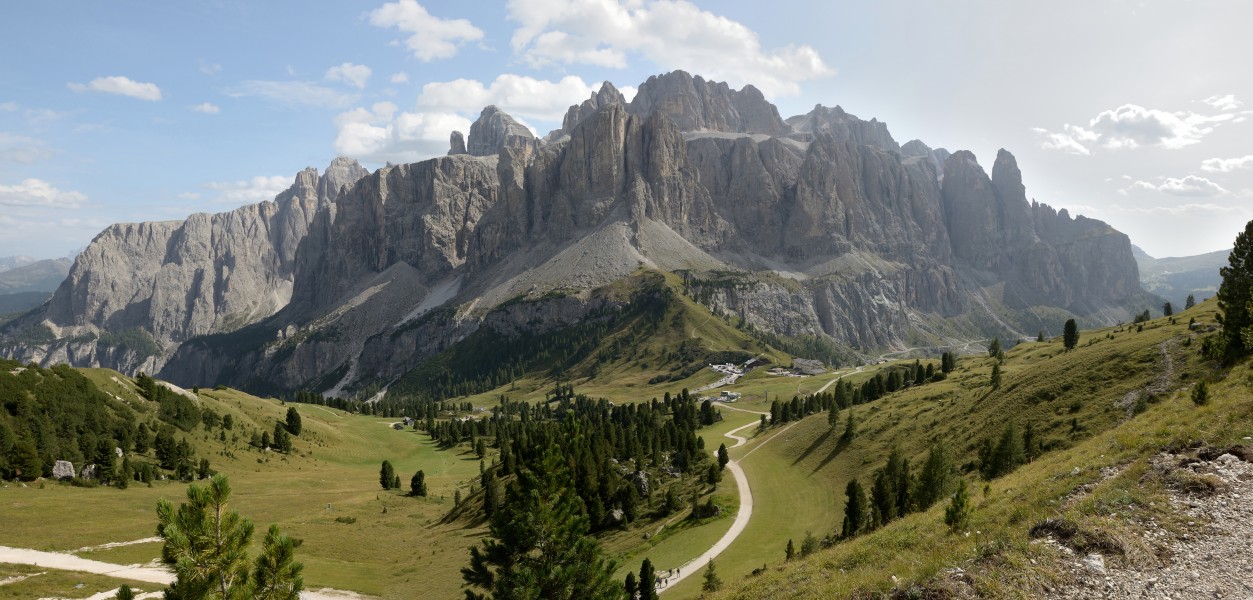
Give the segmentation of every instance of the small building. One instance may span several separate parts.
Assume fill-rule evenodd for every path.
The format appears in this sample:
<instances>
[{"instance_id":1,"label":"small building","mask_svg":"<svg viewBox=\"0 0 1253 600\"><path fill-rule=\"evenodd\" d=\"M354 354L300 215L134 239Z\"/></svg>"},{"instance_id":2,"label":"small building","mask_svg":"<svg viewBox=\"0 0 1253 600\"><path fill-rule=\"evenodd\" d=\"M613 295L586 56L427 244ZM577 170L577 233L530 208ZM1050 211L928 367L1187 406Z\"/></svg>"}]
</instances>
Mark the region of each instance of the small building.
<instances>
[{"instance_id":1,"label":"small building","mask_svg":"<svg viewBox=\"0 0 1253 600\"><path fill-rule=\"evenodd\" d=\"M741 396L741 394L737 392L725 391L720 391L719 400L723 402L729 402L727 403L736 402Z\"/></svg>"}]
</instances>

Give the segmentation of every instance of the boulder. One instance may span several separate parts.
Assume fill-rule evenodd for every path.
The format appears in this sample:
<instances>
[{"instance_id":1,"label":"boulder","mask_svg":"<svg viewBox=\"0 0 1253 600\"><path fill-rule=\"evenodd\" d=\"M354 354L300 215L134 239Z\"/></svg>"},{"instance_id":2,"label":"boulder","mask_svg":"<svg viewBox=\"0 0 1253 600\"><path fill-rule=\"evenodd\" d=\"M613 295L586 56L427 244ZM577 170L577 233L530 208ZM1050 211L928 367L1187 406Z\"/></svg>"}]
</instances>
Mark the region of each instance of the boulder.
<instances>
[{"instance_id":1,"label":"boulder","mask_svg":"<svg viewBox=\"0 0 1253 600\"><path fill-rule=\"evenodd\" d=\"M97 465L91 464L83 467L80 473L80 478L85 479L93 479L97 477L97 471L98 473Z\"/></svg>"},{"instance_id":2,"label":"boulder","mask_svg":"<svg viewBox=\"0 0 1253 600\"><path fill-rule=\"evenodd\" d=\"M76 472L74 466L71 462L62 460L57 460L53 468L52 474L54 478L59 480L70 479L74 477Z\"/></svg>"}]
</instances>

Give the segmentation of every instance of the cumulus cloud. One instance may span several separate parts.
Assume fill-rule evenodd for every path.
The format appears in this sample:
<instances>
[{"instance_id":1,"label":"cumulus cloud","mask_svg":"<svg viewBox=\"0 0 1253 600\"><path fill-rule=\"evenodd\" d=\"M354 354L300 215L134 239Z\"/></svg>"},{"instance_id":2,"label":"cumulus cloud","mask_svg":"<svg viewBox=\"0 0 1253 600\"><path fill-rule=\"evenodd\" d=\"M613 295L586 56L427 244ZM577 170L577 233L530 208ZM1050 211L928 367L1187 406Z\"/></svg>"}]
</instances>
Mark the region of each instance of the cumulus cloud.
<instances>
[{"instance_id":1,"label":"cumulus cloud","mask_svg":"<svg viewBox=\"0 0 1253 600\"><path fill-rule=\"evenodd\" d=\"M292 179L286 176L255 176L249 179L244 180L211 182L204 184L204 188L216 192L214 201L219 203L239 205L255 203L270 200L290 187Z\"/></svg>"},{"instance_id":2,"label":"cumulus cloud","mask_svg":"<svg viewBox=\"0 0 1253 600\"><path fill-rule=\"evenodd\" d=\"M336 81L348 84L356 87L359 89L364 89L373 71L367 66L354 64L350 62L345 62L343 64L331 67L325 74L325 78L329 81Z\"/></svg>"},{"instance_id":3,"label":"cumulus cloud","mask_svg":"<svg viewBox=\"0 0 1253 600\"><path fill-rule=\"evenodd\" d=\"M1207 159L1202 161L1201 169L1208 172L1229 172L1246 168L1253 168L1253 155L1247 155L1239 158L1223 159L1217 158Z\"/></svg>"},{"instance_id":4,"label":"cumulus cloud","mask_svg":"<svg viewBox=\"0 0 1253 600\"><path fill-rule=\"evenodd\" d=\"M496 105L513 117L553 121L560 121L570 106L586 100L595 89L577 76L567 76L558 81L539 80L531 77L512 74L502 74L487 85L476 80L462 79L446 82L436 82L425 84L418 100L419 108L435 112L455 112L477 115L480 109L487 105Z\"/></svg>"},{"instance_id":5,"label":"cumulus cloud","mask_svg":"<svg viewBox=\"0 0 1253 600\"><path fill-rule=\"evenodd\" d=\"M189 107L191 111L207 114L218 114L220 111L220 107L211 103L206 102Z\"/></svg>"},{"instance_id":6,"label":"cumulus cloud","mask_svg":"<svg viewBox=\"0 0 1253 600\"><path fill-rule=\"evenodd\" d=\"M302 81L282 81L248 80L241 82L240 87L228 93L233 97L260 97L285 106L307 106L323 108L345 108L358 100L356 95L342 93L333 89Z\"/></svg>"},{"instance_id":7,"label":"cumulus cloud","mask_svg":"<svg viewBox=\"0 0 1253 600\"><path fill-rule=\"evenodd\" d=\"M63 191L59 190L47 182L37 179L31 178L14 185L0 185L0 205L19 207L70 208L78 208L87 201L87 195L74 191Z\"/></svg>"},{"instance_id":8,"label":"cumulus cloud","mask_svg":"<svg viewBox=\"0 0 1253 600\"><path fill-rule=\"evenodd\" d=\"M1094 147L1110 149L1132 149L1142 147L1157 147L1169 149L1179 149L1199 142L1219 124L1229 121L1238 122L1238 115L1230 112L1206 115L1186 111L1172 112L1147 108L1133 104L1125 104L1117 108L1101 112L1084 126L1066 124L1057 132L1041 128L1032 129L1041 137L1041 148L1088 156Z\"/></svg>"},{"instance_id":9,"label":"cumulus cloud","mask_svg":"<svg viewBox=\"0 0 1253 600\"><path fill-rule=\"evenodd\" d=\"M0 161L6 161L27 164L51 158L53 154L51 150L45 147L42 141L25 136L0 132Z\"/></svg>"},{"instance_id":10,"label":"cumulus cloud","mask_svg":"<svg viewBox=\"0 0 1253 600\"><path fill-rule=\"evenodd\" d=\"M1110 213L1156 215L1179 216L1195 216L1201 214L1224 215L1245 214L1250 212L1248 208L1243 206L1231 206L1208 202L1206 203L1193 203L1165 206L1133 206L1111 205L1102 212Z\"/></svg>"},{"instance_id":11,"label":"cumulus cloud","mask_svg":"<svg viewBox=\"0 0 1253 600\"><path fill-rule=\"evenodd\" d=\"M397 72L390 77L390 83L395 84L401 84L410 82L407 73L403 72Z\"/></svg>"},{"instance_id":12,"label":"cumulus cloud","mask_svg":"<svg viewBox=\"0 0 1253 600\"><path fill-rule=\"evenodd\" d=\"M1193 197L1209 197L1226 195L1228 192L1218 184L1204 177L1189 175L1181 178L1163 178L1160 183L1156 183L1140 180L1135 181L1127 187L1119 191L1124 195L1132 191L1154 191L1178 196Z\"/></svg>"},{"instance_id":13,"label":"cumulus cloud","mask_svg":"<svg viewBox=\"0 0 1253 600\"><path fill-rule=\"evenodd\" d=\"M123 76L98 77L87 84L75 83L66 84L70 89L80 93L88 91L120 95L150 101L158 101L162 99L162 93L158 86L152 83L144 83L135 81Z\"/></svg>"},{"instance_id":14,"label":"cumulus cloud","mask_svg":"<svg viewBox=\"0 0 1253 600\"><path fill-rule=\"evenodd\" d=\"M413 162L446 153L449 146L449 136L452 130L468 131L471 121L465 117L451 112L400 112L395 104L381 101L368 109L359 108L339 114L335 119L337 134L334 145L337 153L354 157L365 162L380 163L384 162L403 163Z\"/></svg>"},{"instance_id":15,"label":"cumulus cloud","mask_svg":"<svg viewBox=\"0 0 1253 600\"><path fill-rule=\"evenodd\" d=\"M526 63L534 67L578 64L614 68L626 68L630 54L640 55L663 69L683 69L736 86L753 84L769 97L799 93L799 82L835 74L814 48L807 45L792 45L764 50L756 33L741 23L701 9L687 0L509 0L508 17L519 24L511 39L512 48Z\"/></svg>"},{"instance_id":16,"label":"cumulus cloud","mask_svg":"<svg viewBox=\"0 0 1253 600\"><path fill-rule=\"evenodd\" d=\"M484 32L465 19L443 19L433 16L421 5L414 0L400 0L385 4L369 13L369 20L372 25L385 28L396 28L403 32L411 34L403 43L420 61L427 62L454 57L462 44L483 40Z\"/></svg>"},{"instance_id":17,"label":"cumulus cloud","mask_svg":"<svg viewBox=\"0 0 1253 600\"><path fill-rule=\"evenodd\" d=\"M1202 100L1203 103L1221 111L1234 111L1244 104L1237 100L1233 94L1217 95Z\"/></svg>"}]
</instances>

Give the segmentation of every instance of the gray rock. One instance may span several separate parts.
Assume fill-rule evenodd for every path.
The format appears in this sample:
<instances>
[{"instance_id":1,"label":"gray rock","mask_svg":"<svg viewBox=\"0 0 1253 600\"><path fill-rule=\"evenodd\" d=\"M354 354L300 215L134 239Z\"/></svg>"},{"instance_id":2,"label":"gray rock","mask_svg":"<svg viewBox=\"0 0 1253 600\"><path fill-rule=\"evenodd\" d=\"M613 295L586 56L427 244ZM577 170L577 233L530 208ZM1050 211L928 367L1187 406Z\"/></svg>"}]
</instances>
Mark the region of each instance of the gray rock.
<instances>
[{"instance_id":1,"label":"gray rock","mask_svg":"<svg viewBox=\"0 0 1253 600\"><path fill-rule=\"evenodd\" d=\"M630 114L645 116L658 112L675 122L680 131L708 131L776 135L790 134L790 128L780 117L776 108L751 84L739 90L733 90L724 82L714 82L677 70L660 76L652 76L640 86L629 107Z\"/></svg>"},{"instance_id":2,"label":"gray rock","mask_svg":"<svg viewBox=\"0 0 1253 600\"><path fill-rule=\"evenodd\" d=\"M641 498L646 498L649 496L651 489L647 473L643 471L637 471L632 475L631 480Z\"/></svg>"},{"instance_id":3,"label":"gray rock","mask_svg":"<svg viewBox=\"0 0 1253 600\"><path fill-rule=\"evenodd\" d=\"M450 149L447 154L449 155L466 154L467 152L465 139L462 132L454 130L450 135Z\"/></svg>"},{"instance_id":4,"label":"gray rock","mask_svg":"<svg viewBox=\"0 0 1253 600\"><path fill-rule=\"evenodd\" d=\"M93 479L97 477L97 471L98 473L97 465L91 464L83 467L79 475L81 479Z\"/></svg>"},{"instance_id":5,"label":"gray rock","mask_svg":"<svg viewBox=\"0 0 1253 600\"><path fill-rule=\"evenodd\" d=\"M73 478L76 472L72 462L61 460L57 460L54 465L52 473L55 479L66 479Z\"/></svg>"},{"instance_id":6,"label":"gray rock","mask_svg":"<svg viewBox=\"0 0 1253 600\"><path fill-rule=\"evenodd\" d=\"M491 156L499 154L504 148L534 148L539 144L530 130L516 121L512 117L495 106L487 106L482 111L479 117L471 126L466 148L469 154L476 156Z\"/></svg>"},{"instance_id":7,"label":"gray rock","mask_svg":"<svg viewBox=\"0 0 1253 600\"><path fill-rule=\"evenodd\" d=\"M1084 557L1083 562L1086 569L1090 572L1097 575L1106 575L1106 570L1105 563L1102 555L1098 554L1089 554Z\"/></svg>"},{"instance_id":8,"label":"gray rock","mask_svg":"<svg viewBox=\"0 0 1253 600\"><path fill-rule=\"evenodd\" d=\"M858 145L867 145L874 146L887 150L899 152L901 149L888 131L886 124L873 119L865 121L844 111L840 106L828 108L819 104L809 113L789 118L787 122L795 132L814 136L828 135L837 141L846 141Z\"/></svg>"}]
</instances>

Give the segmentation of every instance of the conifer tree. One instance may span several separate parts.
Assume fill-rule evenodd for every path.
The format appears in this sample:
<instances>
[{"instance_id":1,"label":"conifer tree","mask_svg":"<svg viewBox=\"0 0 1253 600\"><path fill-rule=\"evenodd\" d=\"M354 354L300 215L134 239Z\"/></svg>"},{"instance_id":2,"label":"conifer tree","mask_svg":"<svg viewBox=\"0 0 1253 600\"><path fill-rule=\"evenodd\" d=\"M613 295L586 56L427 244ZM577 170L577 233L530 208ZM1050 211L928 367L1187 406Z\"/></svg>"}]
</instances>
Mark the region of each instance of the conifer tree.
<instances>
[{"instance_id":1,"label":"conifer tree","mask_svg":"<svg viewBox=\"0 0 1253 600\"><path fill-rule=\"evenodd\" d=\"M869 512L867 499L863 488L857 480L853 479L846 485L846 495L845 514L842 527L842 537L850 538L860 533L865 527Z\"/></svg>"},{"instance_id":2,"label":"conifer tree","mask_svg":"<svg viewBox=\"0 0 1253 600\"><path fill-rule=\"evenodd\" d=\"M303 586L301 565L293 560L296 541L281 534L275 524L270 527L255 566L249 559L247 549L253 533L251 521L227 509L231 490L225 476L217 475L206 486L190 485L187 491L187 502L175 509L169 501L161 498L157 507L158 520L157 533L164 541L161 558L172 566L176 579L165 591L165 598L173 600L253 598L263 600L296 600Z\"/></svg>"},{"instance_id":3,"label":"conifer tree","mask_svg":"<svg viewBox=\"0 0 1253 600\"><path fill-rule=\"evenodd\" d=\"M991 385L993 390L999 389L1001 382L1002 375L1001 374L1000 364L994 362L991 375Z\"/></svg>"},{"instance_id":4,"label":"conifer tree","mask_svg":"<svg viewBox=\"0 0 1253 600\"><path fill-rule=\"evenodd\" d=\"M1168 317L1173 316L1173 307L1171 302L1165 302L1163 305L1163 316Z\"/></svg>"},{"instance_id":5,"label":"conifer tree","mask_svg":"<svg viewBox=\"0 0 1253 600\"><path fill-rule=\"evenodd\" d=\"M966 481L962 478L958 483L957 491L953 496L948 507L946 507L944 521L952 533L957 533L967 528L973 508L970 504Z\"/></svg>"},{"instance_id":6,"label":"conifer tree","mask_svg":"<svg viewBox=\"0 0 1253 600\"><path fill-rule=\"evenodd\" d=\"M624 584L626 591L628 600L633 600L638 590L638 583L634 572L628 572L625 578Z\"/></svg>"},{"instance_id":7,"label":"conifer tree","mask_svg":"<svg viewBox=\"0 0 1253 600\"><path fill-rule=\"evenodd\" d=\"M718 591L722 585L722 581L719 577L716 572L714 561L711 559L709 562L704 574L704 580L702 584L702 591L708 593Z\"/></svg>"},{"instance_id":8,"label":"conifer tree","mask_svg":"<svg viewBox=\"0 0 1253 600\"><path fill-rule=\"evenodd\" d=\"M720 444L717 454L717 462L719 470L723 470L729 462L729 453L725 445L726 444Z\"/></svg>"},{"instance_id":9,"label":"conifer tree","mask_svg":"<svg viewBox=\"0 0 1253 600\"><path fill-rule=\"evenodd\" d=\"M116 600L134 600L135 596L133 591L128 584L122 584L113 598Z\"/></svg>"},{"instance_id":10,"label":"conifer tree","mask_svg":"<svg viewBox=\"0 0 1253 600\"><path fill-rule=\"evenodd\" d=\"M792 539L789 539L786 546L785 551L785 561L791 561L795 557L796 553L794 545Z\"/></svg>"},{"instance_id":11,"label":"conifer tree","mask_svg":"<svg viewBox=\"0 0 1253 600\"><path fill-rule=\"evenodd\" d=\"M1063 336L1063 343L1066 350L1071 350L1076 347L1079 339L1079 333L1075 319L1069 319L1065 322Z\"/></svg>"},{"instance_id":12,"label":"conifer tree","mask_svg":"<svg viewBox=\"0 0 1253 600\"><path fill-rule=\"evenodd\" d=\"M1193 308L1196 304L1194 294L1189 294L1186 299L1185 306L1185 310Z\"/></svg>"},{"instance_id":13,"label":"conifer tree","mask_svg":"<svg viewBox=\"0 0 1253 600\"><path fill-rule=\"evenodd\" d=\"M1233 248L1228 258L1228 265L1220 269L1222 281L1216 294L1218 307L1221 312L1222 336L1222 357L1224 361L1230 362L1246 354L1253 345L1253 318L1250 313L1250 302L1253 298L1253 220L1246 225L1244 231L1237 235Z\"/></svg>"},{"instance_id":14,"label":"conifer tree","mask_svg":"<svg viewBox=\"0 0 1253 600\"><path fill-rule=\"evenodd\" d=\"M947 493L952 474L953 468L945 446L940 442L931 447L915 485L914 501L919 510L925 510L929 508Z\"/></svg>"},{"instance_id":15,"label":"conifer tree","mask_svg":"<svg viewBox=\"0 0 1253 600\"><path fill-rule=\"evenodd\" d=\"M850 408L847 415L845 432L842 435L842 439L846 441L851 441L856 434L856 423L855 416L852 409Z\"/></svg>"},{"instance_id":16,"label":"conifer tree","mask_svg":"<svg viewBox=\"0 0 1253 600\"><path fill-rule=\"evenodd\" d=\"M411 487L410 494L413 496L419 496L423 497L427 496L427 486L425 480L425 475L423 470L418 470L411 479L410 486Z\"/></svg>"},{"instance_id":17,"label":"conifer tree","mask_svg":"<svg viewBox=\"0 0 1253 600\"><path fill-rule=\"evenodd\" d=\"M381 465L379 480L381 487L385 490L391 489L393 481L395 477L395 471L390 461L384 460Z\"/></svg>"},{"instance_id":18,"label":"conifer tree","mask_svg":"<svg viewBox=\"0 0 1253 600\"><path fill-rule=\"evenodd\" d=\"M989 357L996 358L1000 354L1001 350L1001 345L998 337L992 339L992 341L989 346L988 353Z\"/></svg>"},{"instance_id":19,"label":"conifer tree","mask_svg":"<svg viewBox=\"0 0 1253 600\"><path fill-rule=\"evenodd\" d=\"M1208 404L1209 400L1208 387L1205 381L1201 381L1194 386L1191 394L1191 398L1194 403L1199 406Z\"/></svg>"},{"instance_id":20,"label":"conifer tree","mask_svg":"<svg viewBox=\"0 0 1253 600\"><path fill-rule=\"evenodd\" d=\"M289 407L286 414L285 422L287 431L292 435L298 437L302 431L302 419L295 407Z\"/></svg>"},{"instance_id":21,"label":"conifer tree","mask_svg":"<svg viewBox=\"0 0 1253 600\"><path fill-rule=\"evenodd\" d=\"M492 518L488 536L481 545L471 548L470 566L462 569L463 578L471 587L483 590L482 594L467 589L467 598L541 598L555 600L618 600L623 592L623 585L611 578L616 565L605 557L596 540L588 535L589 521L582 511L580 500L569 483L573 476L565 460L554 448L546 449L537 470L523 469L508 502Z\"/></svg>"},{"instance_id":22,"label":"conifer tree","mask_svg":"<svg viewBox=\"0 0 1253 600\"><path fill-rule=\"evenodd\" d=\"M645 558L642 562L640 571L640 575L638 583L639 587L639 600L658 600L658 595L656 589L656 576L654 567L649 559Z\"/></svg>"},{"instance_id":23,"label":"conifer tree","mask_svg":"<svg viewBox=\"0 0 1253 600\"><path fill-rule=\"evenodd\" d=\"M839 411L839 407L836 403L832 403L831 407L828 410L828 423L831 429L835 430L838 426L839 419L838 415Z\"/></svg>"},{"instance_id":24,"label":"conifer tree","mask_svg":"<svg viewBox=\"0 0 1253 600\"><path fill-rule=\"evenodd\" d=\"M1042 330L1041 329L1038 333L1036 341L1039 342L1043 342L1045 341L1045 337Z\"/></svg>"}]
</instances>

